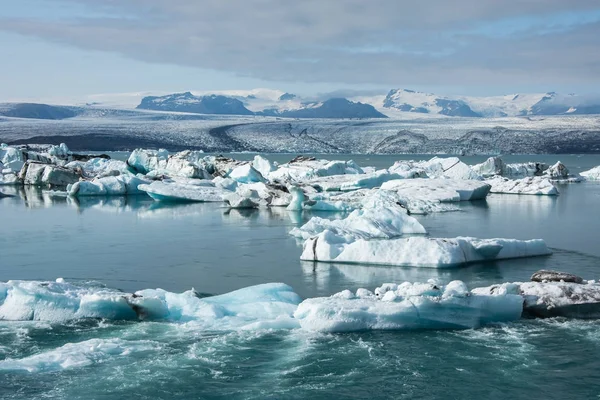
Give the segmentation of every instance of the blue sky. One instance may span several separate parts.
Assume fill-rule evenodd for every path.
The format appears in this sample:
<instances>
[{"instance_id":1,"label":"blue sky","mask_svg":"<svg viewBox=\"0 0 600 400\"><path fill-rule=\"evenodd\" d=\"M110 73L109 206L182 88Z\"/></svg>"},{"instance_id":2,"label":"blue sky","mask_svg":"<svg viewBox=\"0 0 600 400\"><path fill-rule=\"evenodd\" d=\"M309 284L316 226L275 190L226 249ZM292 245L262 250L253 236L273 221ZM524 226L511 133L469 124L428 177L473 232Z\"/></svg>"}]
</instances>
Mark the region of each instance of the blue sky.
<instances>
[{"instance_id":1,"label":"blue sky","mask_svg":"<svg viewBox=\"0 0 600 400\"><path fill-rule=\"evenodd\" d=\"M600 2L581 0L575 3L553 0L469 0L414 2L391 0L351 0L287 2L276 0L170 0L0 0L0 46L3 56L0 65L0 100L18 100L42 98L68 98L100 93L161 91L249 89L259 87L273 88L307 95L343 89L385 93L388 89L402 87L445 94L490 95L523 92L557 91L598 94L600 87Z\"/></svg>"}]
</instances>

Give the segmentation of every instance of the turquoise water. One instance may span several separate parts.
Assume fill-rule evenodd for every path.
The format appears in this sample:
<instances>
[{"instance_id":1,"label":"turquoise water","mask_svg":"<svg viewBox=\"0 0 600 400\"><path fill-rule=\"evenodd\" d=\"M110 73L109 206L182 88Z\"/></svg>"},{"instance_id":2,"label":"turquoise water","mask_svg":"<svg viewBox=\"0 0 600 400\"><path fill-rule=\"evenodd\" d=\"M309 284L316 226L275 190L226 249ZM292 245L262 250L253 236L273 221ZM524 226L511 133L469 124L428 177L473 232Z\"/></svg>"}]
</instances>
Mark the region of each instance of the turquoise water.
<instances>
[{"instance_id":1,"label":"turquoise water","mask_svg":"<svg viewBox=\"0 0 600 400\"><path fill-rule=\"evenodd\" d=\"M0 398L24 399L43 398L87 399L158 398L244 399L285 398L407 398L411 399L518 398L594 398L600 395L600 321L529 320L466 331L371 332L344 334L318 334L295 330L205 331L190 323L83 321L58 324L43 322L0 322ZM200 293L218 294L264 282L285 282L303 297L327 296L344 289L371 288L386 282L463 279L471 288L504 281L526 280L537 269L548 268L577 273L588 279L600 279L600 185L591 183L561 185L558 198L491 194L486 201L460 204L461 211L417 217L433 236L456 236L542 238L555 250L553 256L473 265L457 270L442 270L305 263L299 262L300 244L286 233L315 214L289 212L279 209L228 212L217 204L187 204L163 206L144 197L74 200L47 196L36 190L15 192L15 197L0 199L0 279L53 280L58 277L86 285L103 285L128 291L160 287L177 293L193 287ZM598 156L560 156L546 162L562 161L575 171L600 165ZM397 157L384 156L367 160L352 156L363 165L390 166Z\"/></svg>"}]
</instances>

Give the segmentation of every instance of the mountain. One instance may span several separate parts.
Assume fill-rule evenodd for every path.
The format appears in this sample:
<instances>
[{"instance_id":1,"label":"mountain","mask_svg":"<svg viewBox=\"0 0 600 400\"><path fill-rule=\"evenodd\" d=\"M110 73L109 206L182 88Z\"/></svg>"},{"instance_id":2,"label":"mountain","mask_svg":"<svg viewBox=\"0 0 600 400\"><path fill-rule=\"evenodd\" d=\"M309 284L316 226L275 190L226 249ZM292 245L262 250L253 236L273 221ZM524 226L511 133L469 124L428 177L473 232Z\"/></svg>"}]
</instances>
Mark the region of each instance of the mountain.
<instances>
[{"instance_id":1,"label":"mountain","mask_svg":"<svg viewBox=\"0 0 600 400\"><path fill-rule=\"evenodd\" d=\"M481 115L473 111L465 101L458 99L452 99L445 97L439 97L433 94L428 94L405 89L392 89L388 94L384 100L383 107L396 109L400 111L437 114L449 116L466 117L481 117Z\"/></svg>"},{"instance_id":2,"label":"mountain","mask_svg":"<svg viewBox=\"0 0 600 400\"><path fill-rule=\"evenodd\" d=\"M392 89L383 101L383 108L393 111L434 114L463 117L493 117L551 115L586 114L600 114L600 99L574 95L562 95L552 92L537 94L514 94L502 96L478 97L455 96L455 97L442 96L405 89Z\"/></svg>"},{"instance_id":3,"label":"mountain","mask_svg":"<svg viewBox=\"0 0 600 400\"><path fill-rule=\"evenodd\" d=\"M358 102L353 102L343 98L334 98L319 102L302 102L293 94L285 93L275 98L260 98L255 94L249 94L245 96L235 96L213 95L196 96L189 92L161 96L150 96L144 97L136 108L138 109L206 114L251 115L272 116L292 118L388 118L378 111L371 105ZM252 111L246 107L250 107L256 111ZM264 109L257 109L261 105Z\"/></svg>"},{"instance_id":4,"label":"mountain","mask_svg":"<svg viewBox=\"0 0 600 400\"><path fill-rule=\"evenodd\" d=\"M81 110L77 107L65 106L59 106L35 103L7 103L0 105L0 116L16 118L41 119L52 120L60 120L74 117L78 115Z\"/></svg>"},{"instance_id":5,"label":"mountain","mask_svg":"<svg viewBox=\"0 0 600 400\"><path fill-rule=\"evenodd\" d=\"M203 114L242 115L253 115L252 111L248 110L240 100L233 98L220 95L214 95L196 96L189 92L179 93L162 96L148 96L143 98L141 102L136 108L140 109L160 111L183 112Z\"/></svg>"},{"instance_id":6,"label":"mountain","mask_svg":"<svg viewBox=\"0 0 600 400\"><path fill-rule=\"evenodd\" d=\"M332 98L320 103L309 103L298 109L281 111L275 110L265 110L260 115L276 116L292 118L383 118L387 118L387 116L379 112L371 105L358 102L353 102L344 98Z\"/></svg>"}]
</instances>

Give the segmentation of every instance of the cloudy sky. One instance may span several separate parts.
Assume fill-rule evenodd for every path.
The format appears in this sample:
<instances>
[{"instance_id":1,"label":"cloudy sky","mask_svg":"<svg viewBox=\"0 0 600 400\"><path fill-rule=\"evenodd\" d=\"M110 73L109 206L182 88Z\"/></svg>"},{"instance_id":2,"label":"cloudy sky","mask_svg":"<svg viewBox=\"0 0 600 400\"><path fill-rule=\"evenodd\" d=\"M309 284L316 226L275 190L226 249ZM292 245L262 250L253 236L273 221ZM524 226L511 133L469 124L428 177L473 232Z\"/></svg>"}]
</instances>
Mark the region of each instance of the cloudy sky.
<instances>
[{"instance_id":1,"label":"cloudy sky","mask_svg":"<svg viewBox=\"0 0 600 400\"><path fill-rule=\"evenodd\" d=\"M600 90L600 0L422 0L132 0L0 0L0 100L82 96L87 94L123 92L245 89L260 87L274 88L307 95L343 89L383 92L399 87L446 94L484 95L552 91L597 94Z\"/></svg>"}]
</instances>

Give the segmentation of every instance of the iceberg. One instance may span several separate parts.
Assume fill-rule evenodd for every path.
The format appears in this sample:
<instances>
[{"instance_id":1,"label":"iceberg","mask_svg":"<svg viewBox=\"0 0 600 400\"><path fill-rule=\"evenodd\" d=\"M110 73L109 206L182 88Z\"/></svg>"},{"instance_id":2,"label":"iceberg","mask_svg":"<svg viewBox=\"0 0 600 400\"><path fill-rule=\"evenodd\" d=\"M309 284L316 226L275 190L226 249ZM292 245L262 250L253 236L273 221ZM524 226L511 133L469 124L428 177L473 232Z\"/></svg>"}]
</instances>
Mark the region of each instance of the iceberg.
<instances>
[{"instance_id":1,"label":"iceberg","mask_svg":"<svg viewBox=\"0 0 600 400\"><path fill-rule=\"evenodd\" d=\"M140 149L135 149L128 158L127 163L133 169L143 174L147 174L151 171L165 167L169 154L167 150L161 149L157 151Z\"/></svg>"},{"instance_id":2,"label":"iceberg","mask_svg":"<svg viewBox=\"0 0 600 400\"><path fill-rule=\"evenodd\" d=\"M332 175L324 177L320 177L307 181L306 184L311 186L320 191L352 191L362 189L367 189L379 187L385 182L393 180L406 179L406 175L396 173L392 173L387 170L380 170L372 172L355 175Z\"/></svg>"},{"instance_id":3,"label":"iceberg","mask_svg":"<svg viewBox=\"0 0 600 400\"><path fill-rule=\"evenodd\" d=\"M223 197L223 200L228 204L229 208L239 209L258 208L259 204L254 201L252 197L248 196L243 196L237 193L231 193Z\"/></svg>"},{"instance_id":4,"label":"iceberg","mask_svg":"<svg viewBox=\"0 0 600 400\"><path fill-rule=\"evenodd\" d=\"M252 167L258 171L263 177L267 178L271 172L277 170L277 164L272 162L265 158L257 154L252 161Z\"/></svg>"},{"instance_id":5,"label":"iceberg","mask_svg":"<svg viewBox=\"0 0 600 400\"><path fill-rule=\"evenodd\" d=\"M513 293L518 294L524 298L523 311L523 316L527 318L545 318L562 317L584 319L595 319L600 318L600 284L594 281L569 282L563 281L545 281L539 282L525 282L505 283L474 289L473 292L480 294L492 294Z\"/></svg>"},{"instance_id":6,"label":"iceberg","mask_svg":"<svg viewBox=\"0 0 600 400\"><path fill-rule=\"evenodd\" d=\"M51 164L47 164L31 161L27 161L23 166L19 174L25 185L44 186L65 186L78 182L81 176L76 172L70 169Z\"/></svg>"},{"instance_id":7,"label":"iceberg","mask_svg":"<svg viewBox=\"0 0 600 400\"><path fill-rule=\"evenodd\" d=\"M552 254L543 240L489 239L479 239L468 237L446 238L413 237L383 240L373 240L357 239L350 234L338 234L328 229L305 241L300 259L306 261L350 263L441 268L452 268L474 262L547 255Z\"/></svg>"},{"instance_id":8,"label":"iceberg","mask_svg":"<svg viewBox=\"0 0 600 400\"><path fill-rule=\"evenodd\" d=\"M464 163L457 157L442 158L435 157L427 161L423 161L414 165L424 169L431 178L443 178L463 180L482 180L482 177L468 165Z\"/></svg>"},{"instance_id":9,"label":"iceberg","mask_svg":"<svg viewBox=\"0 0 600 400\"><path fill-rule=\"evenodd\" d=\"M155 181L150 184L144 184L138 185L138 189L145 192L156 201L179 202L185 201L200 202L223 202L223 196L233 193L223 189L215 187L176 183L177 182L168 183L165 181Z\"/></svg>"},{"instance_id":10,"label":"iceberg","mask_svg":"<svg viewBox=\"0 0 600 400\"><path fill-rule=\"evenodd\" d=\"M137 188L143 184L148 184L151 182L133 175L120 175L118 176L107 176L100 178L96 178L90 181L80 181L67 186L67 194L74 197L87 196L112 196L131 195L145 193Z\"/></svg>"},{"instance_id":11,"label":"iceberg","mask_svg":"<svg viewBox=\"0 0 600 400\"><path fill-rule=\"evenodd\" d=\"M290 234L294 236L305 240L315 236L326 230L333 232L338 235L348 235L358 238L366 239L377 238L392 238L397 237L403 234L425 234L426 230L414 217L407 215L406 210L397 206L395 207L384 207L355 210L343 219L337 219L331 220L318 217L312 217L306 224L301 227L292 229Z\"/></svg>"},{"instance_id":12,"label":"iceberg","mask_svg":"<svg viewBox=\"0 0 600 400\"><path fill-rule=\"evenodd\" d=\"M291 187L289 190L291 197L286 209L289 211L295 211L310 210L315 211L338 212L344 212L354 210L356 207L343 201L338 201L334 202L323 200L310 200L306 198L303 190L297 187Z\"/></svg>"},{"instance_id":13,"label":"iceberg","mask_svg":"<svg viewBox=\"0 0 600 400\"><path fill-rule=\"evenodd\" d=\"M280 165L278 169L270 173L267 178L271 181L276 181L284 183L296 184L320 177L335 175L358 174L363 174L364 170L353 161L338 161L318 160L312 157L308 157L298 156L293 160L286 164Z\"/></svg>"},{"instance_id":14,"label":"iceberg","mask_svg":"<svg viewBox=\"0 0 600 400\"><path fill-rule=\"evenodd\" d=\"M581 176L586 180L592 181L596 181L600 180L600 165L589 170L580 173Z\"/></svg>"},{"instance_id":15,"label":"iceberg","mask_svg":"<svg viewBox=\"0 0 600 400\"><path fill-rule=\"evenodd\" d=\"M148 289L130 293L99 287L81 286L66 282L60 278L53 282L31 281L10 281L0 284L0 320L26 321L33 320L55 322L63 322L76 319L99 318L111 320L147 320L197 324L201 329L210 330L252 329L259 328L283 328L298 327L297 322L291 318L301 299L289 286L281 283L262 284L211 297L199 298L194 289L179 294L159 289Z\"/></svg>"},{"instance_id":16,"label":"iceberg","mask_svg":"<svg viewBox=\"0 0 600 400\"><path fill-rule=\"evenodd\" d=\"M307 299L300 303L294 315L303 329L322 332L345 332L375 330L455 329L465 329L476 328L493 323L515 321L521 317L523 301L521 296L513 294L477 294L469 291L462 281L453 281L444 286L433 283L420 283L386 284L372 292L365 289L359 289L354 293L346 290L329 297Z\"/></svg>"},{"instance_id":17,"label":"iceberg","mask_svg":"<svg viewBox=\"0 0 600 400\"><path fill-rule=\"evenodd\" d=\"M541 195L554 196L559 194L558 190L547 178L539 177L530 177L514 180L501 177L497 177L486 181L491 187L490 192L493 193L516 194L531 195Z\"/></svg>"},{"instance_id":18,"label":"iceberg","mask_svg":"<svg viewBox=\"0 0 600 400\"><path fill-rule=\"evenodd\" d=\"M230 173L229 171L228 177L240 183L246 183L265 182L265 178L250 164L245 164L234 168Z\"/></svg>"},{"instance_id":19,"label":"iceberg","mask_svg":"<svg viewBox=\"0 0 600 400\"><path fill-rule=\"evenodd\" d=\"M394 191L404 197L411 199L423 200L437 202L452 202L478 200L485 199L490 190L490 185L486 182L475 180L449 179L417 179L392 180L382 184L380 189Z\"/></svg>"},{"instance_id":20,"label":"iceberg","mask_svg":"<svg viewBox=\"0 0 600 400\"><path fill-rule=\"evenodd\" d=\"M114 176L124 174L131 174L130 168L125 162L117 160L102 158L93 158L86 161L73 161L66 164L65 167L76 171L81 171L81 175L85 178L89 178L109 176Z\"/></svg>"}]
</instances>

